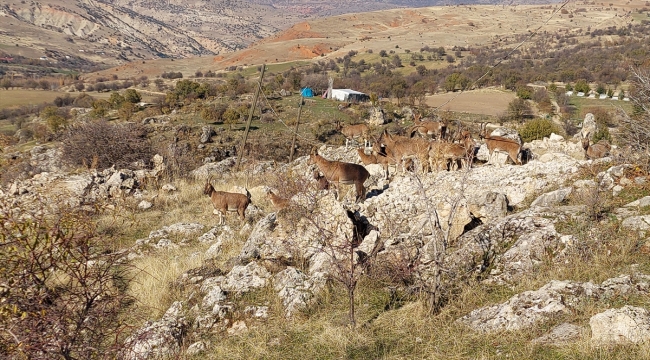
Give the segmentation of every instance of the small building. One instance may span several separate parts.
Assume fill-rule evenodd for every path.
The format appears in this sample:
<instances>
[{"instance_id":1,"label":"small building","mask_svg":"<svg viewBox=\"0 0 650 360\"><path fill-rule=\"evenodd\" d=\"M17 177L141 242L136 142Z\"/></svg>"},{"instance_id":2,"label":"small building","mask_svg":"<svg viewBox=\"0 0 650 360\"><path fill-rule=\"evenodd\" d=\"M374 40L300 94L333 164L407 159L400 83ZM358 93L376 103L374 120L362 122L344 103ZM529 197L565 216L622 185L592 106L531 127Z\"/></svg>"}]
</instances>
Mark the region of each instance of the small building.
<instances>
[{"instance_id":1,"label":"small building","mask_svg":"<svg viewBox=\"0 0 650 360\"><path fill-rule=\"evenodd\" d=\"M332 89L331 98L341 101L354 102L364 102L369 101L369 97L367 94L353 90L349 89Z\"/></svg>"},{"instance_id":2,"label":"small building","mask_svg":"<svg viewBox=\"0 0 650 360\"><path fill-rule=\"evenodd\" d=\"M583 92L577 92L576 96L577 95L579 97L584 97L585 95L585 93Z\"/></svg>"},{"instance_id":3,"label":"small building","mask_svg":"<svg viewBox=\"0 0 650 360\"><path fill-rule=\"evenodd\" d=\"M607 94L600 94L599 97L599 99L606 99L608 97Z\"/></svg>"}]
</instances>

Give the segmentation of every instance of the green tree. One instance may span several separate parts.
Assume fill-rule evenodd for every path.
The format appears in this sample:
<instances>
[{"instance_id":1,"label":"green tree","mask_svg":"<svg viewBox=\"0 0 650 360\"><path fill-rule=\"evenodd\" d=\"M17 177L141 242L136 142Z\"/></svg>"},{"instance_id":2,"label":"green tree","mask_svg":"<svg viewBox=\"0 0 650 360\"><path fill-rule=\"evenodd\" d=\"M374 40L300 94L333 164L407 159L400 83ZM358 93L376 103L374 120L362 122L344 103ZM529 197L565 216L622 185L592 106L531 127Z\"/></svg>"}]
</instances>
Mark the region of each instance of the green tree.
<instances>
[{"instance_id":1,"label":"green tree","mask_svg":"<svg viewBox=\"0 0 650 360\"><path fill-rule=\"evenodd\" d=\"M47 118L46 121L50 130L53 132L57 132L63 129L67 126L67 120L63 117L59 115L55 115Z\"/></svg>"},{"instance_id":2,"label":"green tree","mask_svg":"<svg viewBox=\"0 0 650 360\"><path fill-rule=\"evenodd\" d=\"M581 79L577 81L574 88L576 92L582 92L586 94L590 91L590 87L587 81L583 79Z\"/></svg>"},{"instance_id":3,"label":"green tree","mask_svg":"<svg viewBox=\"0 0 650 360\"><path fill-rule=\"evenodd\" d=\"M597 86L596 90L595 90L598 95L605 94L607 90L606 89L605 85L601 83L600 82Z\"/></svg>"},{"instance_id":4,"label":"green tree","mask_svg":"<svg viewBox=\"0 0 650 360\"><path fill-rule=\"evenodd\" d=\"M240 118L240 113L234 108L230 107L223 113L222 117L224 124L228 125L229 130L232 130L232 125L233 125L239 122Z\"/></svg>"},{"instance_id":5,"label":"green tree","mask_svg":"<svg viewBox=\"0 0 650 360\"><path fill-rule=\"evenodd\" d=\"M125 101L125 97L120 94L116 91L115 91L113 92L112 92L110 97L108 101L110 103L111 107L118 110Z\"/></svg>"},{"instance_id":6,"label":"green tree","mask_svg":"<svg viewBox=\"0 0 650 360\"><path fill-rule=\"evenodd\" d=\"M516 93L517 96L522 99L527 100L531 99L532 95L532 90L527 86L521 86L517 88Z\"/></svg>"},{"instance_id":7,"label":"green tree","mask_svg":"<svg viewBox=\"0 0 650 360\"><path fill-rule=\"evenodd\" d=\"M534 140L539 140L549 136L553 133L560 133L560 128L556 125L551 120L538 118L529 121L524 124L519 130L521 137L524 142L530 142Z\"/></svg>"},{"instance_id":8,"label":"green tree","mask_svg":"<svg viewBox=\"0 0 650 360\"><path fill-rule=\"evenodd\" d=\"M93 109L90 114L93 117L102 119L106 117L110 108L110 103L105 100L101 99L99 100L95 100L92 104L92 109Z\"/></svg>"},{"instance_id":9,"label":"green tree","mask_svg":"<svg viewBox=\"0 0 650 360\"><path fill-rule=\"evenodd\" d=\"M119 117L127 121L129 121L133 115L136 110L136 105L130 102L126 101L119 107L118 112Z\"/></svg>"},{"instance_id":10,"label":"green tree","mask_svg":"<svg viewBox=\"0 0 650 360\"><path fill-rule=\"evenodd\" d=\"M141 100L141 95L134 89L127 89L124 93L124 97L125 101L134 104L139 103Z\"/></svg>"}]
</instances>

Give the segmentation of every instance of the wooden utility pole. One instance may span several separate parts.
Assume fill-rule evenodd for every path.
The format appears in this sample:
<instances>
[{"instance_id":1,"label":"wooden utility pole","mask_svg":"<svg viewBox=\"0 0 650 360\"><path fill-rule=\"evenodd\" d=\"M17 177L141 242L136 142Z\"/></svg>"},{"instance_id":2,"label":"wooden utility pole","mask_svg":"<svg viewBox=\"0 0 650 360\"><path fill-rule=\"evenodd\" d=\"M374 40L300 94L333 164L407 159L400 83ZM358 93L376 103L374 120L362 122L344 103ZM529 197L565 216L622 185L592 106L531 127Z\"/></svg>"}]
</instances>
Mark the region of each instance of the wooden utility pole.
<instances>
[{"instance_id":1,"label":"wooden utility pole","mask_svg":"<svg viewBox=\"0 0 650 360\"><path fill-rule=\"evenodd\" d=\"M253 115L259 95L265 70L265 63L262 66L260 78L258 86L255 93L252 105L250 111L241 145L239 151L237 160L235 168L236 171L239 171L241 160L244 152L248 134L252 120Z\"/></svg>"},{"instance_id":2,"label":"wooden utility pole","mask_svg":"<svg viewBox=\"0 0 650 360\"><path fill-rule=\"evenodd\" d=\"M296 138L298 133L298 129L300 121L302 109L304 103L304 99L302 95L301 93L299 109L297 120L292 138L292 139L289 162L292 162L294 154L295 144Z\"/></svg>"}]
</instances>

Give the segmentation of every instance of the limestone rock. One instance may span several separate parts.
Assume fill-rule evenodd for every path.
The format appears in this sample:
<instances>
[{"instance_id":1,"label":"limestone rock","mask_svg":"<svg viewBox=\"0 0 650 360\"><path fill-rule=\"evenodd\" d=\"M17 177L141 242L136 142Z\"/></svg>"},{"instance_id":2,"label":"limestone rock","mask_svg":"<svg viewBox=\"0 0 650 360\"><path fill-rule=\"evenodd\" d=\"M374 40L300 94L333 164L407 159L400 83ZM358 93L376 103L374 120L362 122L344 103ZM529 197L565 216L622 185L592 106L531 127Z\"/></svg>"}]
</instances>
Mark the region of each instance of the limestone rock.
<instances>
[{"instance_id":1,"label":"limestone rock","mask_svg":"<svg viewBox=\"0 0 650 360\"><path fill-rule=\"evenodd\" d=\"M264 287L271 275L264 267L254 262L252 262L245 266L235 266L225 277L221 287L226 291L241 293Z\"/></svg>"},{"instance_id":2,"label":"limestone rock","mask_svg":"<svg viewBox=\"0 0 650 360\"><path fill-rule=\"evenodd\" d=\"M150 322L145 326L137 331L125 341L125 348L123 358L129 360L141 360L155 358L162 358L173 357L179 352L187 324L184 318L181 314L183 306L181 302L175 302L167 311L159 321L155 322Z\"/></svg>"},{"instance_id":3,"label":"limestone rock","mask_svg":"<svg viewBox=\"0 0 650 360\"><path fill-rule=\"evenodd\" d=\"M567 187L552 191L539 196L532 202L531 207L538 206L546 207L559 205L561 203L570 195L573 189L572 187Z\"/></svg>"},{"instance_id":4,"label":"limestone rock","mask_svg":"<svg viewBox=\"0 0 650 360\"><path fill-rule=\"evenodd\" d=\"M622 227L633 230L644 231L650 230L650 215L641 215L639 216L631 216L626 218L621 224Z\"/></svg>"},{"instance_id":5,"label":"limestone rock","mask_svg":"<svg viewBox=\"0 0 650 360\"><path fill-rule=\"evenodd\" d=\"M590 318L590 324L592 335L592 342L601 345L607 345L625 343L638 343L650 341L650 313L647 309L643 308L626 305L619 309L609 309L604 312L595 315Z\"/></svg>"},{"instance_id":6,"label":"limestone rock","mask_svg":"<svg viewBox=\"0 0 650 360\"><path fill-rule=\"evenodd\" d=\"M532 341L533 344L537 344L557 346L561 346L578 341L582 338L585 329L577 325L567 323L563 323L555 327L548 333L540 337L533 340Z\"/></svg>"},{"instance_id":7,"label":"limestone rock","mask_svg":"<svg viewBox=\"0 0 650 360\"><path fill-rule=\"evenodd\" d=\"M137 205L138 209L142 210L146 210L150 209L153 205L154 204L149 201L143 200Z\"/></svg>"},{"instance_id":8,"label":"limestone rock","mask_svg":"<svg viewBox=\"0 0 650 360\"><path fill-rule=\"evenodd\" d=\"M280 298L285 308L285 313L286 317L290 317L310 304L316 292L320 291L325 286L325 279L321 277L309 277L308 275L293 267L289 267L275 275L273 280L274 284L274 288Z\"/></svg>"},{"instance_id":9,"label":"limestone rock","mask_svg":"<svg viewBox=\"0 0 650 360\"><path fill-rule=\"evenodd\" d=\"M384 125L385 123L385 118L384 113L382 109L378 107L372 107L370 111L370 115L368 121L367 119L367 123L371 126L377 126Z\"/></svg>"},{"instance_id":10,"label":"limestone rock","mask_svg":"<svg viewBox=\"0 0 650 360\"><path fill-rule=\"evenodd\" d=\"M587 113L583 121L582 126L581 133L580 131L581 138L588 137L591 139L594 136L598 129L594 114L590 113Z\"/></svg>"},{"instance_id":11,"label":"limestone rock","mask_svg":"<svg viewBox=\"0 0 650 360\"><path fill-rule=\"evenodd\" d=\"M203 144L207 143L212 141L211 137L216 134L211 126L203 126L201 130L200 143Z\"/></svg>"}]
</instances>

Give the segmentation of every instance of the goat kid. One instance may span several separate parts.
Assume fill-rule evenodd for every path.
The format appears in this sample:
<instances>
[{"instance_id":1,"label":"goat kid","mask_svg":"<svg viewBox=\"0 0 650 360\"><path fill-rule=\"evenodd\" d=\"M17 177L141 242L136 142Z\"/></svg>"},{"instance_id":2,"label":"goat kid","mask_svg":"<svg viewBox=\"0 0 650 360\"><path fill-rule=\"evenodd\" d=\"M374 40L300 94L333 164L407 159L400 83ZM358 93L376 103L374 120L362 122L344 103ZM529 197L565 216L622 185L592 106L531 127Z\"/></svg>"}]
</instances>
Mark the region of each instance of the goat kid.
<instances>
[{"instance_id":1,"label":"goat kid","mask_svg":"<svg viewBox=\"0 0 650 360\"><path fill-rule=\"evenodd\" d=\"M313 177L316 181L317 179L318 184L317 188L320 190L329 190L330 186L329 187L329 182L324 176L319 173L321 172L317 169L313 171Z\"/></svg>"},{"instance_id":2,"label":"goat kid","mask_svg":"<svg viewBox=\"0 0 650 360\"><path fill-rule=\"evenodd\" d=\"M364 148L357 148L357 151L361 160L364 165L377 164L382 165L384 171L385 179L388 179L389 175L389 164L395 164L385 153L377 152L377 154L369 154L371 155L366 154Z\"/></svg>"},{"instance_id":3,"label":"goat kid","mask_svg":"<svg viewBox=\"0 0 650 360\"><path fill-rule=\"evenodd\" d=\"M361 165L336 161L330 161L315 153L311 153L309 159L308 164L316 164L326 179L336 187L336 197L338 200L339 184L355 184L356 194L355 202L364 201L366 196L364 183L370 176L369 172Z\"/></svg>"},{"instance_id":4,"label":"goat kid","mask_svg":"<svg viewBox=\"0 0 650 360\"><path fill-rule=\"evenodd\" d=\"M276 210L277 211L283 210L283 209L287 208L290 204L290 200L288 199L283 198L277 195L270 189L269 188L266 192L267 197L271 202Z\"/></svg>"},{"instance_id":5,"label":"goat kid","mask_svg":"<svg viewBox=\"0 0 650 360\"><path fill-rule=\"evenodd\" d=\"M250 195L247 190L247 195L237 193L233 193L215 190L211 183L211 176L205 184L203 193L211 198L214 208L219 211L220 217L220 225L224 223L224 218L228 211L237 211L242 221L245 221L245 210L251 202Z\"/></svg>"}]
</instances>

